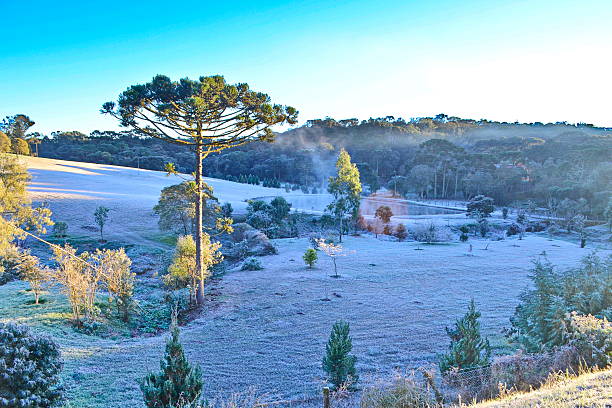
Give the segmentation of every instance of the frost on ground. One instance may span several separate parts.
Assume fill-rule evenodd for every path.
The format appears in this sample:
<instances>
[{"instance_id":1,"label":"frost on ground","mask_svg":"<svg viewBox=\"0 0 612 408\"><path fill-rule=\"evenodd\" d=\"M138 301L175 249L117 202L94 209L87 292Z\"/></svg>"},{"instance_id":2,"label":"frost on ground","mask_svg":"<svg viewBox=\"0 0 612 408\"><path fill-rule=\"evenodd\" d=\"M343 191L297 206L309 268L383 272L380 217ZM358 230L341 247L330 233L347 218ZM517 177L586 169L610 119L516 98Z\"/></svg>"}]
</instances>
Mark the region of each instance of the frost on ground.
<instances>
[{"instance_id":1,"label":"frost on ground","mask_svg":"<svg viewBox=\"0 0 612 408\"><path fill-rule=\"evenodd\" d=\"M149 233L157 231L157 218L152 209L157 202L162 188L182 182L188 176L169 176L163 172L116 166L30 157L24 157L32 179L27 187L34 202L47 202L53 212L54 220L68 222L70 234L86 234L95 235L96 228L93 216L96 207L102 205L111 209L105 231L109 237L126 241L138 242ZM244 212L247 206L246 199L261 196L293 195L285 190L238 183L218 179L204 178L212 186L220 203L230 202L237 213Z\"/></svg>"},{"instance_id":2,"label":"frost on ground","mask_svg":"<svg viewBox=\"0 0 612 408\"><path fill-rule=\"evenodd\" d=\"M260 271L233 271L225 275L217 290L223 295L198 318L182 330L182 339L189 358L203 367L207 396L223 390L243 391L252 387L286 398L317 394L321 386L321 360L331 325L340 318L350 322L358 369L363 378L387 373L397 368L407 369L435 362L436 354L443 351L447 345L444 327L463 314L470 298L474 297L482 313L482 327L495 346L503 343L501 330L508 325L520 292L527 284L531 262L544 251L555 264L563 267L574 266L589 251L570 243L531 236L526 239L491 242L485 251L485 241L473 241L473 256L467 256L468 244L420 245L420 251L415 243L380 241L370 237L347 237L344 245L354 253L337 261L341 278L330 278L333 270L330 260L322 256L316 269L306 269L300 257L308 246L307 239L286 239L276 241L280 254L261 258L264 269ZM73 396L91 407L115 406L120 407L142 406L136 381L149 370L157 369L166 336L116 341L80 336L61 339L67 361L66 377Z\"/></svg>"}]
</instances>

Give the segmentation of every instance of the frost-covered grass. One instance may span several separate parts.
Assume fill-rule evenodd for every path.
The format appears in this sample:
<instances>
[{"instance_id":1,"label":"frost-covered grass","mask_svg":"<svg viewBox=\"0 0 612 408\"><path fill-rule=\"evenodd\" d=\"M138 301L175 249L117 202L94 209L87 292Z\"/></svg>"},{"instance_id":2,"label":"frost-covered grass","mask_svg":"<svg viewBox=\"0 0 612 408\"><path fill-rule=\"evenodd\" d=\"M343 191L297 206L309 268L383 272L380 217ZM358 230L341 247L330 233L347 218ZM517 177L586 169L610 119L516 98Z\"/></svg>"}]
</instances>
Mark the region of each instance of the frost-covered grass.
<instances>
[{"instance_id":1,"label":"frost-covered grass","mask_svg":"<svg viewBox=\"0 0 612 408\"><path fill-rule=\"evenodd\" d=\"M474 241L472 256L467 253L468 244L420 245L418 252L416 243L383 241L368 237L348 237L343 244L352 253L338 260L340 279L330 278L333 268L330 260L321 255L318 265L312 271L303 264L301 257L309 244L305 238L276 240L280 255L261 257L264 269L260 271L231 271L214 290L219 294L200 317L183 329L182 339L190 359L202 366L205 378L205 392L210 396L218 392L243 391L253 387L260 391L291 399L307 395L318 395L322 382L321 360L331 325L340 318L350 322L358 369L364 379L376 375L385 375L397 368L404 369L435 363L437 353L444 351L448 343L443 329L464 313L468 301L473 296L482 314L482 326L498 353L508 349L501 330L508 325L520 292L527 284L531 261L544 251L556 265L573 267L588 251L571 243L530 236L524 240L509 240L490 243L485 251L486 241ZM58 309L59 303L44 304L34 315L24 306L21 282L0 287L0 317L32 324L52 334L62 346L67 363L65 376L75 407L142 407L137 382L148 370L157 369L166 335L112 341L76 333L57 321L44 325L37 321L51 318L66 309Z\"/></svg>"}]
</instances>

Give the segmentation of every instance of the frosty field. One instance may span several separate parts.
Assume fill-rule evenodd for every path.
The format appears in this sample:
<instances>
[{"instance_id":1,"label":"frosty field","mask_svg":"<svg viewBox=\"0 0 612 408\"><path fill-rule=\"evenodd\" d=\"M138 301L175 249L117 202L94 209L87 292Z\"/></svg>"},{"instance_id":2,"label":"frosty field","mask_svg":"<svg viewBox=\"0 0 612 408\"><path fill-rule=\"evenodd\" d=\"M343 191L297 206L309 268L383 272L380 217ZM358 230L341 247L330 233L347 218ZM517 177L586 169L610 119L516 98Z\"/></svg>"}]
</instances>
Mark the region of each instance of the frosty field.
<instances>
[{"instance_id":1,"label":"frosty field","mask_svg":"<svg viewBox=\"0 0 612 408\"><path fill-rule=\"evenodd\" d=\"M308 244L307 239L284 239L275 241L280 254L261 258L264 271L230 271L209 287L217 296L206 304L204 312L182 330L183 345L191 360L203 367L206 396L254 388L258 391L292 399L318 394L322 383L321 361L331 325L340 318L350 322L358 370L364 383L372 376L384 375L395 369L410 369L435 363L436 354L444 351L448 341L443 329L464 313L470 298L474 298L482 314L483 331L497 351L508 348L502 330L507 327L520 293L529 283L528 275L533 261L544 253L560 268L575 266L591 249L581 249L573 243L528 234L525 240L484 241L438 245L419 245L413 242L390 242L369 236L347 237L343 245L351 252L338 260L340 278L331 278L332 262L322 254L316 267L312 270L305 267L301 257ZM0 321L12 319L52 333L62 348L66 364L64 375L73 407L143 407L137 381L148 371L157 369L167 335L114 340L76 333L53 316L69 310L63 296L50 294L48 303L37 310L27 303L26 284L15 282L0 287ZM132 243L156 231L156 219L151 210L162 187L179 182L158 172L44 159L28 159L33 178L30 189L36 201L48 201L58 220L65 220L80 233L96 234L81 226L93 225L91 214L97 205L108 205L113 211L108 231L116 237ZM244 209L246 198L287 194L280 190L207 179L212 184L221 201L230 201L235 208ZM471 243L474 251L467 253Z\"/></svg>"}]
</instances>

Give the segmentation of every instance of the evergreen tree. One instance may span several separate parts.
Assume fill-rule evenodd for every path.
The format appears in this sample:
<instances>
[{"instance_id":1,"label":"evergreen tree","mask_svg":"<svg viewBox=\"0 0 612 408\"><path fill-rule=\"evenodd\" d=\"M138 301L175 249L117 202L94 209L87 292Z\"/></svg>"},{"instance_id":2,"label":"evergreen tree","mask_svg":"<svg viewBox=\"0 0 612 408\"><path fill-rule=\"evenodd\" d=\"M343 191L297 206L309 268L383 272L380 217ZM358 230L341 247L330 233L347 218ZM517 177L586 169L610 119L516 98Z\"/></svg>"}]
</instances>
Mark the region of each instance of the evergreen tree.
<instances>
[{"instance_id":1,"label":"evergreen tree","mask_svg":"<svg viewBox=\"0 0 612 408\"><path fill-rule=\"evenodd\" d=\"M182 79L178 81L172 81L167 76L157 75L148 84L131 86L119 96L118 103L108 102L103 105L102 113L111 115L118 119L121 125L132 128L137 135L157 138L167 142L189 147L193 151L195 160L195 184L196 196L195 215L196 269L201 276L197 293L197 300L199 304L204 300L203 207L204 203L203 190L203 161L213 154L255 141L264 141L271 142L275 136L271 129L275 124L297 124L298 111L294 108L271 103L270 97L264 93L252 91L246 83L229 85L222 76L201 76L198 80ZM169 173L177 173L174 163L168 163L166 168Z\"/></svg>"},{"instance_id":2,"label":"evergreen tree","mask_svg":"<svg viewBox=\"0 0 612 408\"><path fill-rule=\"evenodd\" d=\"M307 267L312 268L317 261L318 257L317 253L315 249L309 248L309 250L308 248L303 256L303 257L304 262L309 266Z\"/></svg>"},{"instance_id":3,"label":"evergreen tree","mask_svg":"<svg viewBox=\"0 0 612 408\"><path fill-rule=\"evenodd\" d=\"M148 374L140 386L146 406L150 408L184 408L196 406L200 398L203 386L201 369L197 366L193 367L188 362L179 339L180 332L175 318L173 318L171 337L166 344L165 354L160 364L161 372Z\"/></svg>"},{"instance_id":4,"label":"evergreen tree","mask_svg":"<svg viewBox=\"0 0 612 408\"><path fill-rule=\"evenodd\" d=\"M566 310L562 297L562 285L559 276L555 273L551 264L547 262L536 261L532 277L535 289L524 292L520 296L521 303L517 306L514 317L510 318L516 332L516 339L527 352L539 352L544 349L564 344L568 335L567 331Z\"/></svg>"},{"instance_id":5,"label":"evergreen tree","mask_svg":"<svg viewBox=\"0 0 612 408\"><path fill-rule=\"evenodd\" d=\"M473 298L469 303L468 311L462 318L456 321L454 329L446 328L446 331L451 340L448 353L440 356L439 363L440 370L443 374L452 369L463 369L476 368L490 364L491 349L488 340L481 337L478 319L481 315L476 309Z\"/></svg>"},{"instance_id":6,"label":"evergreen tree","mask_svg":"<svg viewBox=\"0 0 612 408\"><path fill-rule=\"evenodd\" d=\"M333 195L333 201L328 205L327 209L336 217L339 227L339 241L342 242L343 228L343 220L345 216L349 215L355 219L357 218L359 209L362 189L359 171L356 165L352 163L350 155L342 148L336 163L337 176L329 178L328 192Z\"/></svg>"},{"instance_id":7,"label":"evergreen tree","mask_svg":"<svg viewBox=\"0 0 612 408\"><path fill-rule=\"evenodd\" d=\"M63 389L60 379L60 374L62 367L59 348L51 339L32 334L27 326L0 323L0 407L50 408L60 406L63 401Z\"/></svg>"},{"instance_id":8,"label":"evergreen tree","mask_svg":"<svg viewBox=\"0 0 612 408\"><path fill-rule=\"evenodd\" d=\"M358 380L355 367L356 357L349 354L352 349L352 340L349 334L350 330L349 323L342 321L338 321L333 326L326 348L326 354L323 360L323 368L327 374L329 382L337 388L349 382L353 383Z\"/></svg>"}]
</instances>

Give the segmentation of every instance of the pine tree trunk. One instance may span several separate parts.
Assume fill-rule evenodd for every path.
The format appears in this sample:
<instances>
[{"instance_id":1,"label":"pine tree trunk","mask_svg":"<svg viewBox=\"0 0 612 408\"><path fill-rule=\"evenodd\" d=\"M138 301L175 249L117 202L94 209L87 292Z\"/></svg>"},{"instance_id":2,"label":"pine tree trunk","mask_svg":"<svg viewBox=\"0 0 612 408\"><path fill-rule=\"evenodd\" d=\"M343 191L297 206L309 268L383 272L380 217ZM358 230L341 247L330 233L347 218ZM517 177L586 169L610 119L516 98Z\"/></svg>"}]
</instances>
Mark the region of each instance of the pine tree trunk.
<instances>
[{"instance_id":1,"label":"pine tree trunk","mask_svg":"<svg viewBox=\"0 0 612 408\"><path fill-rule=\"evenodd\" d=\"M201 140L198 140L196 147L196 172L195 177L197 198L196 199L196 207L195 211L196 225L195 237L196 245L196 273L199 277L198 288L196 294L196 303L202 304L204 300L204 274L202 262L202 242L203 222L202 218L203 212L202 177L202 164L203 156Z\"/></svg>"},{"instance_id":2,"label":"pine tree trunk","mask_svg":"<svg viewBox=\"0 0 612 408\"><path fill-rule=\"evenodd\" d=\"M342 242L343 228L343 222L342 224L343 218L341 214L339 221L339 242Z\"/></svg>"}]
</instances>

